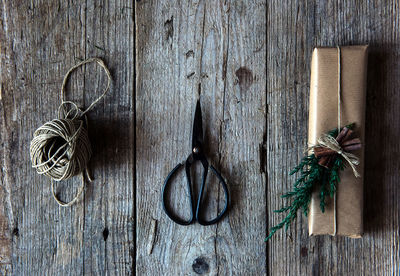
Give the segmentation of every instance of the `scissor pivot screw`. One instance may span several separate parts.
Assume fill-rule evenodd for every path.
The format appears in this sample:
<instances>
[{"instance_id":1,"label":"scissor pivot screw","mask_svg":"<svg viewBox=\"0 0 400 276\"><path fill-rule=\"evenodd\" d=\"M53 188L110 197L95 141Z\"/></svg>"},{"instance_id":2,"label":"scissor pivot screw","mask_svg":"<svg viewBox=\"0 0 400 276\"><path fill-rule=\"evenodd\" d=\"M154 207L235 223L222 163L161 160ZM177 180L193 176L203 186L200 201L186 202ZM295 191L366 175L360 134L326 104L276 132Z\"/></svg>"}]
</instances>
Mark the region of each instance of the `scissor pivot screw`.
<instances>
[{"instance_id":1,"label":"scissor pivot screw","mask_svg":"<svg viewBox=\"0 0 400 276\"><path fill-rule=\"evenodd\" d=\"M193 149L193 153L195 153L195 154L199 152L200 151L199 148L195 147Z\"/></svg>"}]
</instances>

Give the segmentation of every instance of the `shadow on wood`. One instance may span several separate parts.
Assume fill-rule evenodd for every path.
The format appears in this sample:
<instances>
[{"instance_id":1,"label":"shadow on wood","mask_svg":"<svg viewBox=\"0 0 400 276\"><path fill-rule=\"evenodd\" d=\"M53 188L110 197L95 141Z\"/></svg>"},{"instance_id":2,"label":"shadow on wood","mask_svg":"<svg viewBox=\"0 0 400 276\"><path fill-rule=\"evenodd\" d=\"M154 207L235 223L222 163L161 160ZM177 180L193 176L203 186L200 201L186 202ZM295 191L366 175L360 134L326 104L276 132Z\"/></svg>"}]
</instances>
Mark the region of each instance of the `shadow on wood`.
<instances>
[{"instance_id":1,"label":"shadow on wood","mask_svg":"<svg viewBox=\"0 0 400 276\"><path fill-rule=\"evenodd\" d=\"M380 231L396 231L396 229L389 229L390 225L387 222L387 212L394 208L393 203L387 197L389 190L394 188L389 186L393 184L393 180L400 178L398 170L391 170L391 168L400 167L390 163L398 163L398 143L399 131L398 122L391 121L394 117L392 113L397 111L393 110L398 104L398 96L394 95L393 81L400 70L400 64L393 59L395 45L370 46L369 59L367 95L365 157L364 208L364 231L368 233Z\"/></svg>"}]
</instances>

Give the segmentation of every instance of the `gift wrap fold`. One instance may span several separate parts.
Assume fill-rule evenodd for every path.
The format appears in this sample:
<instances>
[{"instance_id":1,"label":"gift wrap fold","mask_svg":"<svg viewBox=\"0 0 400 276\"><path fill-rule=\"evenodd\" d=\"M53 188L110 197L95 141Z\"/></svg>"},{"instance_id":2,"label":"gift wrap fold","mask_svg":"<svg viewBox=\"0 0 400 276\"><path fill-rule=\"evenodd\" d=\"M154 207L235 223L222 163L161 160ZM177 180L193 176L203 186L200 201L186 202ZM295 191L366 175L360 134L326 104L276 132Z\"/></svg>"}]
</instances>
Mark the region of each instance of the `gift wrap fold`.
<instances>
[{"instance_id":1,"label":"gift wrap fold","mask_svg":"<svg viewBox=\"0 0 400 276\"><path fill-rule=\"evenodd\" d=\"M355 137L360 137L363 144L364 140L367 63L367 46L347 46L338 48L315 48L313 53L312 60L310 92L309 128L308 142L310 146L317 144L317 139L322 135L338 127L338 89L340 84L340 119L342 127L354 122ZM318 189L313 193L310 205L309 220L309 235L341 235L359 239L363 232L363 182L364 160L364 146L353 153L359 157L360 164L356 167L361 176L356 179L351 168L347 165L345 170L340 172L340 180L335 197L327 199L326 209L323 214L320 208L320 201Z\"/></svg>"}]
</instances>

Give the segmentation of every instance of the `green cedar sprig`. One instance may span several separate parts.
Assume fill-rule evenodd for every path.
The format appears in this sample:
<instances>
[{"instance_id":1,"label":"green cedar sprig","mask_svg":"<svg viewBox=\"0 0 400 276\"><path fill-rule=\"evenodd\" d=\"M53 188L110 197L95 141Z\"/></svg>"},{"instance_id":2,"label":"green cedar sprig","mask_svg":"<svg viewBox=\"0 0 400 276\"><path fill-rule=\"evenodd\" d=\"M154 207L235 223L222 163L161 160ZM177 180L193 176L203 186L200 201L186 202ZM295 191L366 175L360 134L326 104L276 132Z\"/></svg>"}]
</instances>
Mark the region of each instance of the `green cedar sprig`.
<instances>
[{"instance_id":1,"label":"green cedar sprig","mask_svg":"<svg viewBox=\"0 0 400 276\"><path fill-rule=\"evenodd\" d=\"M290 173L291 175L295 173L300 172L300 176L295 182L293 191L287 193L282 196L282 198L293 198L292 203L278 210L273 211L279 213L288 212L287 216L283 220L282 222L275 226L270 229L270 232L266 240L267 241L274 235L276 231L284 227L286 231L289 226L296 217L298 209L302 209L303 213L307 216L308 212L308 207L311 199L311 195L315 185L318 183L321 178L322 172L324 168L318 164L318 160L314 155L310 155L303 158L300 164Z\"/></svg>"},{"instance_id":2,"label":"green cedar sprig","mask_svg":"<svg viewBox=\"0 0 400 276\"><path fill-rule=\"evenodd\" d=\"M313 191L318 184L320 185L320 207L322 212L325 212L326 197L329 187L329 196L333 197L336 191L336 187L340 181L339 172L345 168L345 164L342 157L337 157L331 169L328 169L319 165L314 153L303 158L298 166L297 166L290 172L290 176L296 173L300 173L300 177L295 181L293 189L294 190L282 195L282 198L287 198L292 199L292 202L288 205L278 210L273 211L276 213L281 213L288 212L288 213L281 223L271 228L268 236L265 241L268 241L276 232L278 230L284 227L286 232L291 223L296 219L298 209L302 209L303 212L307 217L309 209L309 204L311 200L311 196ZM327 133L335 138L338 134L338 129L335 129ZM354 124L346 125L347 128L352 129Z\"/></svg>"},{"instance_id":3,"label":"green cedar sprig","mask_svg":"<svg viewBox=\"0 0 400 276\"><path fill-rule=\"evenodd\" d=\"M326 200L326 196L328 192L328 186L329 188L329 196L332 198L336 192L336 189L337 185L340 181L339 172L345 168L345 164L343 158L339 157L335 160L334 164L331 169L328 169L323 167L323 173L322 178L320 184L320 207L322 212L326 211L325 210Z\"/></svg>"}]
</instances>

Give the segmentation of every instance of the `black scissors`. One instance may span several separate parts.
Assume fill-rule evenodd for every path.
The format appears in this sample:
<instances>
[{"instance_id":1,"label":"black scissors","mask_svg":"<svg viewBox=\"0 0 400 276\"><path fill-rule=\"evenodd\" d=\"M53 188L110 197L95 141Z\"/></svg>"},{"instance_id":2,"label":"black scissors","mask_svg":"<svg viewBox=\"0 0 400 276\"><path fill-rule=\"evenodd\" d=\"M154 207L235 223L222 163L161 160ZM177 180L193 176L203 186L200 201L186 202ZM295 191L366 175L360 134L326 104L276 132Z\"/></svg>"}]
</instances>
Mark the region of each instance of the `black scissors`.
<instances>
[{"instance_id":1,"label":"black scissors","mask_svg":"<svg viewBox=\"0 0 400 276\"><path fill-rule=\"evenodd\" d=\"M227 186L221 174L211 165L209 163L203 151L203 139L202 116L201 114L200 99L197 102L193 125L192 142L192 152L188 157L185 162L179 164L170 172L165 180L162 191L162 204L165 212L171 220L181 225L188 225L192 223L195 218L201 225L209 225L214 224L221 220L228 208L229 202L229 195ZM187 183L188 194L191 206L191 217L187 220L183 220L173 213L166 205L166 200L167 188L175 174L176 174L184 164L185 168ZM219 180L223 188L225 196L225 205L222 211L212 220L205 220L200 217L200 213L202 213L202 200L206 181L209 168ZM191 165L197 161L200 161L203 168L203 172L202 181L197 201L196 209L194 205L194 196L192 190L191 170Z\"/></svg>"}]
</instances>

